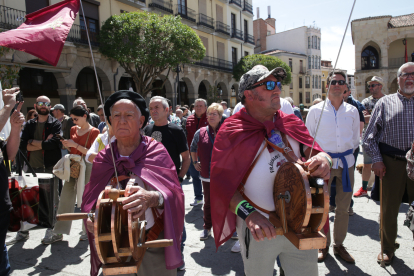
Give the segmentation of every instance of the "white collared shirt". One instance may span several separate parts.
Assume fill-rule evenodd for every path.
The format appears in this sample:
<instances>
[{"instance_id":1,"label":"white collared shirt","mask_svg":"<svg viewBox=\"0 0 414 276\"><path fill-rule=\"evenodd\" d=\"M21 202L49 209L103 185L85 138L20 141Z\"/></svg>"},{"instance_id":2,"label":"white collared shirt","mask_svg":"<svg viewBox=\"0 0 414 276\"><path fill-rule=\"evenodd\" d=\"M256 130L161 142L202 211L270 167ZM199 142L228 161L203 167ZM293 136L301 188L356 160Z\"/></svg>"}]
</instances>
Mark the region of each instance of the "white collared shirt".
<instances>
[{"instance_id":1,"label":"white collared shirt","mask_svg":"<svg viewBox=\"0 0 414 276\"><path fill-rule=\"evenodd\" d=\"M338 110L336 110L329 99L327 100L317 135L316 141L325 152L337 153L341 153L351 149L353 151L359 146L360 128L360 122L358 110L353 106L347 103L343 102ZM324 102L318 104L311 107L307 115L306 122L306 126L311 136L314 137L315 135L319 119L321 115ZM353 154L348 154L345 158L348 164L348 168L352 167L355 163ZM333 158L333 168L343 167L342 161L338 158Z\"/></svg>"}]
</instances>

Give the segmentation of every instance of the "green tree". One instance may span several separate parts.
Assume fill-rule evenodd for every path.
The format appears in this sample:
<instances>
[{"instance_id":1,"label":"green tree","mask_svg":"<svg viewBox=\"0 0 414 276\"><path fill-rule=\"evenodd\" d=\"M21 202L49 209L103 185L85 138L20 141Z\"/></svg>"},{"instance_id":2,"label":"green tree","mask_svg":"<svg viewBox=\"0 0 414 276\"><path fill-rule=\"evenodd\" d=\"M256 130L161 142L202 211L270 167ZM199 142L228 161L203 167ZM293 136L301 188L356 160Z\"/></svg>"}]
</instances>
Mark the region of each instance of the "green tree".
<instances>
[{"instance_id":1,"label":"green tree","mask_svg":"<svg viewBox=\"0 0 414 276\"><path fill-rule=\"evenodd\" d=\"M252 55L244 56L237 64L234 68L233 73L233 79L240 80L241 76L250 70L257 65L262 65L266 67L271 70L277 67L281 67L284 68L287 74L286 78L285 78L281 84L286 85L290 84L291 80L291 70L289 66L284 62L278 58L273 56L266 55L260 54L256 54Z\"/></svg>"},{"instance_id":2,"label":"green tree","mask_svg":"<svg viewBox=\"0 0 414 276\"><path fill-rule=\"evenodd\" d=\"M183 63L191 63L196 60L201 60L205 55L205 49L199 37L191 28L186 25L181 23L180 17L175 17L170 15L160 16L156 14L143 12L132 12L112 16L106 20L102 27L99 38L100 42L100 52L104 55L117 61L133 79L136 85L137 90L144 98L151 90L163 88L166 78L161 87L153 87L154 80L161 75L163 71L167 70L167 78L171 70L175 69L178 64Z\"/></svg>"},{"instance_id":3,"label":"green tree","mask_svg":"<svg viewBox=\"0 0 414 276\"><path fill-rule=\"evenodd\" d=\"M19 74L20 66L14 65L5 65L1 64L0 67L0 77L2 88L3 89L7 89L12 88L13 82L17 78ZM9 48L0 46L0 57L2 57L8 53L11 49Z\"/></svg>"}]
</instances>

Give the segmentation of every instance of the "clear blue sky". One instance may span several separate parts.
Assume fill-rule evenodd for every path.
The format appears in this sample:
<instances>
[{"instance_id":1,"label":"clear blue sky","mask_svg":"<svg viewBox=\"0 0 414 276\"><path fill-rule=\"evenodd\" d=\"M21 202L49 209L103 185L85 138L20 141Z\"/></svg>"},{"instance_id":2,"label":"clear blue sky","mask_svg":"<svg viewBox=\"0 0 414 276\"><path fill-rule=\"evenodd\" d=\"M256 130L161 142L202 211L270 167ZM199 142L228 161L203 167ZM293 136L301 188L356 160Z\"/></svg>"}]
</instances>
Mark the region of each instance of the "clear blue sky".
<instances>
[{"instance_id":1,"label":"clear blue sky","mask_svg":"<svg viewBox=\"0 0 414 276\"><path fill-rule=\"evenodd\" d=\"M289 1L271 0L253 0L254 16L255 20L257 18L256 9L260 7L260 17L264 19L268 17L267 6L271 6L271 17L276 18L276 33L305 25L309 26L314 24L321 29L321 49L322 59L332 60L333 65L337 57L341 41L354 0L344 0L340 1L336 0L316 0L312 1L298 0ZM414 13L414 0L396 0L392 1L378 0L357 0L351 20L372 16L388 15L395 16ZM355 60L354 47L351 36L351 29L349 25L348 30L338 62L338 68L347 69L350 74L354 73L355 69Z\"/></svg>"}]
</instances>

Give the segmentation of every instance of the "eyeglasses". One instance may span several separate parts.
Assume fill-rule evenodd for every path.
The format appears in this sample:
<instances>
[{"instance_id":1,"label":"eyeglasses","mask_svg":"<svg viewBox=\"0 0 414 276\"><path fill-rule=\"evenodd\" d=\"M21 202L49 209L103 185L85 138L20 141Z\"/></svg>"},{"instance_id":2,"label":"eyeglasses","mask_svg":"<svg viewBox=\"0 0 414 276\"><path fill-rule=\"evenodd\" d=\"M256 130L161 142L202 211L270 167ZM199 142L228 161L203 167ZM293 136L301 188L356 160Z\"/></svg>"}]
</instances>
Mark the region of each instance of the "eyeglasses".
<instances>
[{"instance_id":1,"label":"eyeglasses","mask_svg":"<svg viewBox=\"0 0 414 276\"><path fill-rule=\"evenodd\" d=\"M337 85L335 84L341 85L345 85L346 83L346 81L344 80L337 80L339 81L335 80L332 80L331 83L331 85Z\"/></svg>"},{"instance_id":2,"label":"eyeglasses","mask_svg":"<svg viewBox=\"0 0 414 276\"><path fill-rule=\"evenodd\" d=\"M248 89L248 90L253 89L259 87L263 85L266 85L266 89L270 91L274 90L276 86L276 84L280 91L281 89L281 82L270 81L266 81L268 82L265 82L252 86L249 88Z\"/></svg>"},{"instance_id":3,"label":"eyeglasses","mask_svg":"<svg viewBox=\"0 0 414 276\"><path fill-rule=\"evenodd\" d=\"M208 113L207 116L217 116L220 114L216 113Z\"/></svg>"},{"instance_id":4,"label":"eyeglasses","mask_svg":"<svg viewBox=\"0 0 414 276\"><path fill-rule=\"evenodd\" d=\"M368 88L373 88L377 86L380 86L382 84L371 84L373 85L368 85Z\"/></svg>"},{"instance_id":5,"label":"eyeglasses","mask_svg":"<svg viewBox=\"0 0 414 276\"><path fill-rule=\"evenodd\" d=\"M52 106L51 105L51 103L49 102L42 102L38 101L40 102L36 102L36 105L40 106L40 107L44 105L48 107Z\"/></svg>"},{"instance_id":6,"label":"eyeglasses","mask_svg":"<svg viewBox=\"0 0 414 276\"><path fill-rule=\"evenodd\" d=\"M414 79L414 72L409 72L411 73L402 72L404 73L400 73L399 77L404 78L409 78L407 77L412 76Z\"/></svg>"}]
</instances>

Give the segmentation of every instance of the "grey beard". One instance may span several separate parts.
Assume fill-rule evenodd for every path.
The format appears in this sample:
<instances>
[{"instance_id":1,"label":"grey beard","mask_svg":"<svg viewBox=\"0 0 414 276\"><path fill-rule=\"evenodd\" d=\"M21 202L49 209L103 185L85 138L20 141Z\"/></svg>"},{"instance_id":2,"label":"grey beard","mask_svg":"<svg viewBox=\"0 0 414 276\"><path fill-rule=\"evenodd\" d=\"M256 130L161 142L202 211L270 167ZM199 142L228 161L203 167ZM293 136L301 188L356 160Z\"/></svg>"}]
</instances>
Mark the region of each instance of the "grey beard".
<instances>
[{"instance_id":1,"label":"grey beard","mask_svg":"<svg viewBox=\"0 0 414 276\"><path fill-rule=\"evenodd\" d=\"M410 95L414 93L414 88L409 88L411 89L405 89L404 88L403 93L408 94Z\"/></svg>"}]
</instances>

